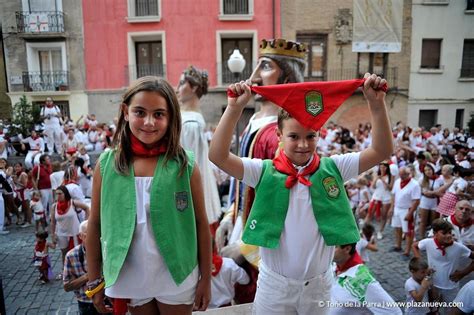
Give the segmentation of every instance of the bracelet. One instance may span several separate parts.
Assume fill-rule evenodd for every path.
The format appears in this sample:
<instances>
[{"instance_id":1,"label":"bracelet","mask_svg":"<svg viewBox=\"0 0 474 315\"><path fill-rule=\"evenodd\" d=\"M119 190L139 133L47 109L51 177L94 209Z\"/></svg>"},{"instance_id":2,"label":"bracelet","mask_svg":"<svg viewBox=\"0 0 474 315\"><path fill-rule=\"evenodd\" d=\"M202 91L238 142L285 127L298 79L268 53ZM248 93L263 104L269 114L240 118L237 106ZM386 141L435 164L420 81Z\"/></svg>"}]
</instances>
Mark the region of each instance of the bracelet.
<instances>
[{"instance_id":1,"label":"bracelet","mask_svg":"<svg viewBox=\"0 0 474 315\"><path fill-rule=\"evenodd\" d=\"M88 290L92 290L97 287L100 283L104 281L103 277L102 277L95 279L87 282L86 285Z\"/></svg>"},{"instance_id":2,"label":"bracelet","mask_svg":"<svg viewBox=\"0 0 474 315\"><path fill-rule=\"evenodd\" d=\"M85 293L88 298L92 298L92 297L103 289L105 285L105 282L103 281L93 289L91 290L86 290Z\"/></svg>"}]
</instances>

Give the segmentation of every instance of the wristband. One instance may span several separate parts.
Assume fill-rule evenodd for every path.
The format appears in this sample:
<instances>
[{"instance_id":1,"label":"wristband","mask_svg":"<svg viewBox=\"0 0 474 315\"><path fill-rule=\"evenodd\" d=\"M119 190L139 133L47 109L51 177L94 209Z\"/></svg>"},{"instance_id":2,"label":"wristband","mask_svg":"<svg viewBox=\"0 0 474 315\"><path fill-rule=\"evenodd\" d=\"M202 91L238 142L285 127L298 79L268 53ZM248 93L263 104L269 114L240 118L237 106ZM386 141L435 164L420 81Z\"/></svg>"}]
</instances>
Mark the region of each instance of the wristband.
<instances>
[{"instance_id":1,"label":"wristband","mask_svg":"<svg viewBox=\"0 0 474 315\"><path fill-rule=\"evenodd\" d=\"M85 291L85 293L88 298L92 298L93 296L99 292L105 287L105 283L103 280L103 278L101 278L93 281L86 286L88 286L88 290ZM93 289L91 288L93 283L97 282L98 280L99 282Z\"/></svg>"}]
</instances>

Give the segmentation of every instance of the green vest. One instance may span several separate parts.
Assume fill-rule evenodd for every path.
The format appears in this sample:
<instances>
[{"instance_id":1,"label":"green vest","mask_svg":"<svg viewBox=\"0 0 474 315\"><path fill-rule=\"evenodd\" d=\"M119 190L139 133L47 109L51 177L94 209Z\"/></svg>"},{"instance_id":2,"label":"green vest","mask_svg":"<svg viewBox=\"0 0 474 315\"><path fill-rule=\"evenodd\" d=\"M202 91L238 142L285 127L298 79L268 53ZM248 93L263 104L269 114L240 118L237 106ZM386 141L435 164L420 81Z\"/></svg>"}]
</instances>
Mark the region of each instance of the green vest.
<instances>
[{"instance_id":1,"label":"green vest","mask_svg":"<svg viewBox=\"0 0 474 315\"><path fill-rule=\"evenodd\" d=\"M183 282L197 265L197 238L195 217L190 184L190 180L194 164L194 154L187 150L188 164L183 174L179 177L180 163L174 160L169 160L164 167L164 155L159 157L151 185L150 198L150 219L156 243L172 277L177 285ZM102 179L100 209L102 255L103 261L103 272L107 287L113 286L117 279L130 247L136 224L136 201L135 178L132 166L130 170L130 174L126 177L116 172L114 161L115 151L110 150L100 156L100 167Z\"/></svg>"},{"instance_id":2,"label":"green vest","mask_svg":"<svg viewBox=\"0 0 474 315\"><path fill-rule=\"evenodd\" d=\"M310 190L313 212L320 232L327 246L341 245L358 242L360 236L344 187L342 178L337 167L331 158L322 157L318 170L310 176L311 185ZM264 160L262 174L259 182L255 188L256 196L246 224L242 239L245 243L268 248L277 248L288 210L290 190L285 187L287 175L279 172L275 169L271 160Z\"/></svg>"}]
</instances>

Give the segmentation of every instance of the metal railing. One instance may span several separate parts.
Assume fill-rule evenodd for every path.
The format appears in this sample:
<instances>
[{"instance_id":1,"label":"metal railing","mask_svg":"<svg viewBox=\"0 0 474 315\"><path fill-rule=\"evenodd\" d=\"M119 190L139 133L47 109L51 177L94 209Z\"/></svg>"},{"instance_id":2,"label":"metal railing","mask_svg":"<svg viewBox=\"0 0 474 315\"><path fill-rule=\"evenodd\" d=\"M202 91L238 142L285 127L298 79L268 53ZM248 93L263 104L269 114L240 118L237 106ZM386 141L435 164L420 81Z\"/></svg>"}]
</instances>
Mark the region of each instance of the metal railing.
<instances>
[{"instance_id":1,"label":"metal railing","mask_svg":"<svg viewBox=\"0 0 474 315\"><path fill-rule=\"evenodd\" d=\"M222 0L223 2L223 14L228 15L234 15L232 14L239 15L245 15L250 13L249 10L249 0Z\"/></svg>"},{"instance_id":2,"label":"metal railing","mask_svg":"<svg viewBox=\"0 0 474 315\"><path fill-rule=\"evenodd\" d=\"M158 16L159 14L158 4L158 0L135 0L135 16Z\"/></svg>"},{"instance_id":3,"label":"metal railing","mask_svg":"<svg viewBox=\"0 0 474 315\"><path fill-rule=\"evenodd\" d=\"M37 11L35 12L16 12L17 27L18 33L37 33L41 34L48 33L64 33L64 16L63 12L57 11Z\"/></svg>"},{"instance_id":4,"label":"metal railing","mask_svg":"<svg viewBox=\"0 0 474 315\"><path fill-rule=\"evenodd\" d=\"M474 78L474 68L463 68L461 69L460 70L460 78Z\"/></svg>"},{"instance_id":5,"label":"metal railing","mask_svg":"<svg viewBox=\"0 0 474 315\"><path fill-rule=\"evenodd\" d=\"M38 71L36 72L23 72L23 81L24 91L28 92L31 91L62 91L69 90L69 71L44 71L42 72Z\"/></svg>"},{"instance_id":6,"label":"metal railing","mask_svg":"<svg viewBox=\"0 0 474 315\"><path fill-rule=\"evenodd\" d=\"M308 81L329 81L348 80L360 78L364 78L363 77L365 73L361 68L358 73L357 68L343 68L341 69L331 69L324 71L323 76L321 77L310 77L304 78ZM397 80L398 80L398 67L388 67L386 73L375 73L386 79L390 87L391 88L395 88L398 84Z\"/></svg>"},{"instance_id":7,"label":"metal railing","mask_svg":"<svg viewBox=\"0 0 474 315\"><path fill-rule=\"evenodd\" d=\"M125 66L125 84L128 85L132 81L144 76L155 76L164 78L166 73L164 64L138 64L136 65L129 65Z\"/></svg>"},{"instance_id":8,"label":"metal railing","mask_svg":"<svg viewBox=\"0 0 474 315\"><path fill-rule=\"evenodd\" d=\"M244 69L241 73L232 73L227 66L227 64L223 64L222 67L222 83L225 84L229 84L249 79L252 73L253 69L252 65L246 65Z\"/></svg>"}]
</instances>

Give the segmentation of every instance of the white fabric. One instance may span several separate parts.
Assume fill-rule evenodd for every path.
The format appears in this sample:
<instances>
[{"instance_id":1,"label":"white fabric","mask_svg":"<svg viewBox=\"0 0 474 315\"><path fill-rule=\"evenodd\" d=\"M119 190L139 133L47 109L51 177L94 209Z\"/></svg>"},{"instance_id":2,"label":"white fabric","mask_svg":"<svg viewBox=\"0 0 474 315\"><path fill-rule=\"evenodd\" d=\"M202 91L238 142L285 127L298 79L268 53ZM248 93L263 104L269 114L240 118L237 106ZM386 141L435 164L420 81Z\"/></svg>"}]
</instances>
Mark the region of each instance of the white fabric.
<instances>
[{"instance_id":1,"label":"white fabric","mask_svg":"<svg viewBox=\"0 0 474 315\"><path fill-rule=\"evenodd\" d=\"M474 312L474 280L472 280L463 287L461 289L454 300L454 302L462 303L462 306L458 306L459 309L463 312L468 314Z\"/></svg>"},{"instance_id":2,"label":"white fabric","mask_svg":"<svg viewBox=\"0 0 474 315\"><path fill-rule=\"evenodd\" d=\"M390 190L385 187L384 181L388 186L388 176L384 176L383 178L378 178L375 184L375 188L372 197L373 200L382 201L383 205L384 204L390 203L391 198L391 194Z\"/></svg>"},{"instance_id":3,"label":"white fabric","mask_svg":"<svg viewBox=\"0 0 474 315\"><path fill-rule=\"evenodd\" d=\"M230 303L234 297L235 291L234 285L237 283L245 285L249 283L250 279L245 270L237 265L231 258L223 257L222 256L223 262L219 273L211 278L211 300L209 304L209 309L215 308Z\"/></svg>"},{"instance_id":4,"label":"white fabric","mask_svg":"<svg viewBox=\"0 0 474 315\"><path fill-rule=\"evenodd\" d=\"M157 298L160 302L163 298L168 301L173 300L173 297L180 297L188 292L194 291L197 285L199 274L198 265L191 273L178 287L173 280L156 243L152 228L150 216L150 191L153 177L135 177L136 203L137 216L135 229L132 241L126 258L116 282L113 286L106 288L106 295L115 298L127 298L138 299Z\"/></svg>"},{"instance_id":5,"label":"white fabric","mask_svg":"<svg viewBox=\"0 0 474 315\"><path fill-rule=\"evenodd\" d=\"M436 210L437 206L437 198L432 198L421 195L419 207L423 209L434 210ZM419 184L422 192L429 192L434 191L435 184L435 180L429 179L428 187L422 187L423 177L419 180Z\"/></svg>"},{"instance_id":6,"label":"white fabric","mask_svg":"<svg viewBox=\"0 0 474 315\"><path fill-rule=\"evenodd\" d=\"M51 108L46 107L48 106L44 106L41 111L42 112L42 116L46 117L44 121L45 128L48 127L60 127L60 123L59 116L61 116L61 112L58 106L54 106Z\"/></svg>"},{"instance_id":7,"label":"white fabric","mask_svg":"<svg viewBox=\"0 0 474 315\"><path fill-rule=\"evenodd\" d=\"M74 208L71 201L71 205L65 214L61 215L58 214L57 207L55 213L56 227L55 232L57 236L67 236L65 237L75 236L79 234L79 227L80 223Z\"/></svg>"},{"instance_id":8,"label":"white fabric","mask_svg":"<svg viewBox=\"0 0 474 315\"><path fill-rule=\"evenodd\" d=\"M211 163L208 157L208 142L204 132L206 125L203 117L201 113L190 111L182 111L181 114L182 119L181 144L184 149L192 151L195 155L195 159L201 173L207 216L210 224L217 221L221 213L221 205L217 187L217 181L213 173Z\"/></svg>"},{"instance_id":9,"label":"white fabric","mask_svg":"<svg viewBox=\"0 0 474 315\"><path fill-rule=\"evenodd\" d=\"M410 277L410 278L406 280L405 285L406 302L409 303L417 302L413 297L410 292L415 291L419 291L421 288L421 284L417 282L412 278L414 277ZM405 314L425 314L430 312L430 311L429 307L407 307L405 310ZM421 301L419 301L425 303L429 302L428 291L429 290L426 290Z\"/></svg>"},{"instance_id":10,"label":"white fabric","mask_svg":"<svg viewBox=\"0 0 474 315\"><path fill-rule=\"evenodd\" d=\"M53 191L54 190L55 190L60 186L64 179L64 171L58 171L50 174L51 187Z\"/></svg>"},{"instance_id":11,"label":"white fabric","mask_svg":"<svg viewBox=\"0 0 474 315\"><path fill-rule=\"evenodd\" d=\"M462 167L465 168L470 168L470 162L466 160L464 160L457 163L457 164Z\"/></svg>"},{"instance_id":12,"label":"white fabric","mask_svg":"<svg viewBox=\"0 0 474 315\"><path fill-rule=\"evenodd\" d=\"M468 182L461 177L457 177L453 182L451 186L448 188L447 192L450 192L456 194L458 190L462 192L464 192L466 189L468 185Z\"/></svg>"},{"instance_id":13,"label":"white fabric","mask_svg":"<svg viewBox=\"0 0 474 315\"><path fill-rule=\"evenodd\" d=\"M41 202L42 201L35 201L31 200L30 203L30 207L32 211L33 215L33 219L36 221L38 221L44 218L45 214L43 206Z\"/></svg>"},{"instance_id":14,"label":"white fabric","mask_svg":"<svg viewBox=\"0 0 474 315\"><path fill-rule=\"evenodd\" d=\"M466 246L474 246L474 225L472 225L468 228L461 229L457 226L453 224L450 216L444 219L452 224L453 228L452 233L453 231L454 238L457 242L461 243ZM472 260L469 258L461 258L459 265L461 270L469 266ZM474 272L472 272L460 280L461 285L466 283L470 280L474 280Z\"/></svg>"},{"instance_id":15,"label":"white fabric","mask_svg":"<svg viewBox=\"0 0 474 315\"><path fill-rule=\"evenodd\" d=\"M279 244L276 249L260 248L261 261L272 271L285 277L300 280L312 278L327 271L331 264L334 253L334 246L326 246L323 238L319 231L312 207L309 187L298 182L290 189L289 206ZM358 175L360 153L351 153L331 156L339 170L344 182ZM251 187L255 187L259 182L262 172L263 161L259 159L242 158L244 170L243 182Z\"/></svg>"},{"instance_id":16,"label":"white fabric","mask_svg":"<svg viewBox=\"0 0 474 315\"><path fill-rule=\"evenodd\" d=\"M80 202L84 202L85 198L85 197L80 186L74 183L70 183L66 185L65 185L67 189L70 194L72 199L79 200Z\"/></svg>"},{"instance_id":17,"label":"white fabric","mask_svg":"<svg viewBox=\"0 0 474 315\"><path fill-rule=\"evenodd\" d=\"M408 213L408 209L403 209L396 207L395 206L393 213L391 224L392 227L397 228L402 228L402 231L405 233L409 232L408 225L408 221L404 219Z\"/></svg>"},{"instance_id":18,"label":"white fabric","mask_svg":"<svg viewBox=\"0 0 474 315\"><path fill-rule=\"evenodd\" d=\"M412 179L402 190L400 185L401 181L400 178L396 180L392 189L392 193L395 197L394 202L394 206L403 209L409 209L411 206L414 200L419 200L421 197L421 190L420 186L416 180Z\"/></svg>"},{"instance_id":19,"label":"white fabric","mask_svg":"<svg viewBox=\"0 0 474 315\"><path fill-rule=\"evenodd\" d=\"M257 290L251 314L264 315L270 314L275 315L310 315L327 314L327 307L321 305L319 301L329 301L331 285L333 280L332 270L330 268L324 273L310 279L304 280L296 280L282 276L272 271L262 262L259 267L259 274L257 282Z\"/></svg>"},{"instance_id":20,"label":"white fabric","mask_svg":"<svg viewBox=\"0 0 474 315\"><path fill-rule=\"evenodd\" d=\"M452 273L458 269L462 257L470 257L471 252L468 248L460 243L455 242L450 246L445 249L446 253L443 257L441 250L438 250L433 238L429 238L420 241L418 244L418 249L426 251L429 266L435 270L433 277L433 285L438 288L445 289L454 289L459 287L459 283L450 280L449 277Z\"/></svg>"},{"instance_id":21,"label":"white fabric","mask_svg":"<svg viewBox=\"0 0 474 315\"><path fill-rule=\"evenodd\" d=\"M89 177L82 172L78 166L77 172L78 176L78 184L82 191L83 195L89 198L91 197L92 189L92 177Z\"/></svg>"},{"instance_id":22,"label":"white fabric","mask_svg":"<svg viewBox=\"0 0 474 315\"><path fill-rule=\"evenodd\" d=\"M356 243L356 250L359 254L361 258L364 262L365 263L370 261L369 251L367 248L369 241L366 240L364 236L361 236L360 240Z\"/></svg>"},{"instance_id":23,"label":"white fabric","mask_svg":"<svg viewBox=\"0 0 474 315\"><path fill-rule=\"evenodd\" d=\"M331 307L329 314L331 315L354 314L371 314L366 311L370 311L374 314L385 314L389 315L398 314L402 314L401 310L397 307L389 307L388 304L394 305L395 303L391 296L387 293L378 281L374 281L368 285L364 296L367 306L353 307ZM352 303L352 305L356 305L361 302L345 288L338 283L338 278L348 277L355 278L358 270L361 265L358 265L350 268L336 277L331 290L331 302L336 303Z\"/></svg>"},{"instance_id":24,"label":"white fabric","mask_svg":"<svg viewBox=\"0 0 474 315\"><path fill-rule=\"evenodd\" d=\"M0 232L4 230L4 224L5 214L5 210L4 199L1 193L0 194Z\"/></svg>"}]
</instances>

